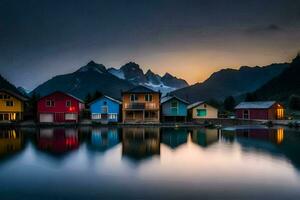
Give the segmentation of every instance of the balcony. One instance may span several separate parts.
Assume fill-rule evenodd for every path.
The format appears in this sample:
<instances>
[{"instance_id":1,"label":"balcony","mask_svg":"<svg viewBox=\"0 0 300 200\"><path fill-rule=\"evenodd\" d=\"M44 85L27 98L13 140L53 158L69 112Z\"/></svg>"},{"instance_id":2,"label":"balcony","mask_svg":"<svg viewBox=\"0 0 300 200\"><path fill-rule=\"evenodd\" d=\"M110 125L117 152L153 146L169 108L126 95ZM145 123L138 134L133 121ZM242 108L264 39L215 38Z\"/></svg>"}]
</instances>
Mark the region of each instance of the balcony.
<instances>
[{"instance_id":1,"label":"balcony","mask_svg":"<svg viewBox=\"0 0 300 200\"><path fill-rule=\"evenodd\" d=\"M146 103L135 102L131 103L124 103L124 109L133 110L141 110L150 109L148 110L155 109L159 109L158 104L154 103Z\"/></svg>"}]
</instances>

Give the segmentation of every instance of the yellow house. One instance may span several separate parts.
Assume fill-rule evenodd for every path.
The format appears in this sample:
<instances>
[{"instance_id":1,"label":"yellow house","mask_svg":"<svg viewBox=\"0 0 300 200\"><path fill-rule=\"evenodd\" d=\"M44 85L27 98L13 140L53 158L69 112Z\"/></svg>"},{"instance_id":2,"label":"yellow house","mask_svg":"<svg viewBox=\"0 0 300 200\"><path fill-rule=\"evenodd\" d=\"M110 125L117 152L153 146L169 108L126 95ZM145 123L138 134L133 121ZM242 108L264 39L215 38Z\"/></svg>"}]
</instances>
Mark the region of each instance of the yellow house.
<instances>
[{"instance_id":1,"label":"yellow house","mask_svg":"<svg viewBox=\"0 0 300 200\"><path fill-rule=\"evenodd\" d=\"M189 116L192 119L213 119L218 118L218 109L202 101L191 104L187 107Z\"/></svg>"},{"instance_id":2,"label":"yellow house","mask_svg":"<svg viewBox=\"0 0 300 200\"><path fill-rule=\"evenodd\" d=\"M26 100L27 99L23 96L12 91L4 89L0 89L0 121L16 121L21 120L23 119L24 107L24 103Z\"/></svg>"}]
</instances>

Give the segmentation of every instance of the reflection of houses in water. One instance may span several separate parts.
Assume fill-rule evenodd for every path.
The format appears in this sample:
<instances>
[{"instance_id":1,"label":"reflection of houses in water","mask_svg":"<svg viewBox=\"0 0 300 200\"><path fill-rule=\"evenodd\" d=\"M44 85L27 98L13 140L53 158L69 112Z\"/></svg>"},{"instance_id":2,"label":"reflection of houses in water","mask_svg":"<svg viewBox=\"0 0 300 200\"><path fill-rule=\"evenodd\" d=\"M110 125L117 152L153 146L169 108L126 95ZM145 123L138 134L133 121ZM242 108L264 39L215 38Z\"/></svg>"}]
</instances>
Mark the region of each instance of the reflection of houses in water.
<instances>
[{"instance_id":1,"label":"reflection of houses in water","mask_svg":"<svg viewBox=\"0 0 300 200\"><path fill-rule=\"evenodd\" d=\"M180 129L182 128L177 129L171 128L163 128L162 131L162 143L163 143L169 146L174 149L183 144L187 143L188 133L186 129Z\"/></svg>"},{"instance_id":2,"label":"reflection of houses in water","mask_svg":"<svg viewBox=\"0 0 300 200\"><path fill-rule=\"evenodd\" d=\"M1 129L0 132L0 156L4 156L17 151L21 150L21 149L23 145L23 139L22 135L18 130L12 129Z\"/></svg>"},{"instance_id":3,"label":"reflection of houses in water","mask_svg":"<svg viewBox=\"0 0 300 200\"><path fill-rule=\"evenodd\" d=\"M237 129L236 131L236 135L239 136L251 138L256 139L264 140L268 140L272 142L273 143L279 144L283 142L284 138L284 130L283 128L280 128L276 129Z\"/></svg>"},{"instance_id":4,"label":"reflection of houses in water","mask_svg":"<svg viewBox=\"0 0 300 200\"><path fill-rule=\"evenodd\" d=\"M276 129L260 128L251 128L247 129L226 130L222 130L222 139L228 140L228 138L231 142L235 141L237 142L245 148L247 149L252 148L257 150L270 152L273 154L280 154L279 147L278 145L283 143L284 137L284 129L280 128Z\"/></svg>"},{"instance_id":5,"label":"reflection of houses in water","mask_svg":"<svg viewBox=\"0 0 300 200\"><path fill-rule=\"evenodd\" d=\"M199 144L201 146L206 147L218 141L219 137L218 130L216 129L208 129L200 128L202 129L196 128L198 129L193 129L191 133L191 138L193 143Z\"/></svg>"},{"instance_id":6,"label":"reflection of houses in water","mask_svg":"<svg viewBox=\"0 0 300 200\"><path fill-rule=\"evenodd\" d=\"M122 141L122 154L131 157L135 159L141 159L150 156L155 155L159 155L160 153L160 129L158 128L123 128Z\"/></svg>"},{"instance_id":7,"label":"reflection of houses in water","mask_svg":"<svg viewBox=\"0 0 300 200\"><path fill-rule=\"evenodd\" d=\"M101 151L104 151L116 145L120 142L120 138L119 133L117 128L94 128L92 129L91 140L91 146L89 146L93 149Z\"/></svg>"},{"instance_id":8,"label":"reflection of houses in water","mask_svg":"<svg viewBox=\"0 0 300 200\"><path fill-rule=\"evenodd\" d=\"M76 129L66 129L62 128L54 129L50 128L48 129L40 129L40 131L37 137L38 145L39 148L53 153L61 153L76 149L79 147L78 130Z\"/></svg>"}]
</instances>

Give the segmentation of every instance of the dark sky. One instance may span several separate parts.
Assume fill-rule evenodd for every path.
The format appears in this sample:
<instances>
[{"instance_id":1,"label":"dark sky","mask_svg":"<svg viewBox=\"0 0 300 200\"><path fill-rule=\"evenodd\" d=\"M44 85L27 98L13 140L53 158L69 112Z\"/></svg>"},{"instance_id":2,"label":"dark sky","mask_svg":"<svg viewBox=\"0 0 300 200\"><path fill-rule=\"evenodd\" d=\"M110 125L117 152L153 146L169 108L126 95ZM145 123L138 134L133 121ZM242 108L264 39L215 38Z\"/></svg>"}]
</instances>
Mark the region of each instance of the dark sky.
<instances>
[{"instance_id":1,"label":"dark sky","mask_svg":"<svg viewBox=\"0 0 300 200\"><path fill-rule=\"evenodd\" d=\"M86 0L78 1L48 0L0 0L0 73L16 85L31 89L55 75L74 71L91 60L101 63L108 67L118 67L129 61L134 61L140 64L144 70L151 68L155 73L163 74L167 71L192 83L203 81L213 72L221 68L228 67L236 68L242 65L264 65L274 62L282 62L289 61L300 49L300 0L294 0L228 0L220 1L214 0L180 1L172 0L166 1L144 0L133 1L111 0L104 1Z\"/></svg>"}]
</instances>

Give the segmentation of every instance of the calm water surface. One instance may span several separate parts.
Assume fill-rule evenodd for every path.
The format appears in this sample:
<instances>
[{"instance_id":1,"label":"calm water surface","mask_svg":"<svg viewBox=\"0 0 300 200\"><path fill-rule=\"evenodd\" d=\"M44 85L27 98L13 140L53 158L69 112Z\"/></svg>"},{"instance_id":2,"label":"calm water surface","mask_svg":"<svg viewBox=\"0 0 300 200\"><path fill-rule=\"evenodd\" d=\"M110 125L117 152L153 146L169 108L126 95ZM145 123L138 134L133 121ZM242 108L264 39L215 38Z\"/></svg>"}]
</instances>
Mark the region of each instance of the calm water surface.
<instances>
[{"instance_id":1,"label":"calm water surface","mask_svg":"<svg viewBox=\"0 0 300 200\"><path fill-rule=\"evenodd\" d=\"M180 129L166 128L127 128L119 129L115 128L49 129L0 129L0 191L1 199L101 199L138 198L149 199L157 198L222 199L300 199L300 132L278 128L270 129L254 127L250 128L221 130L197 128Z\"/></svg>"}]
</instances>

